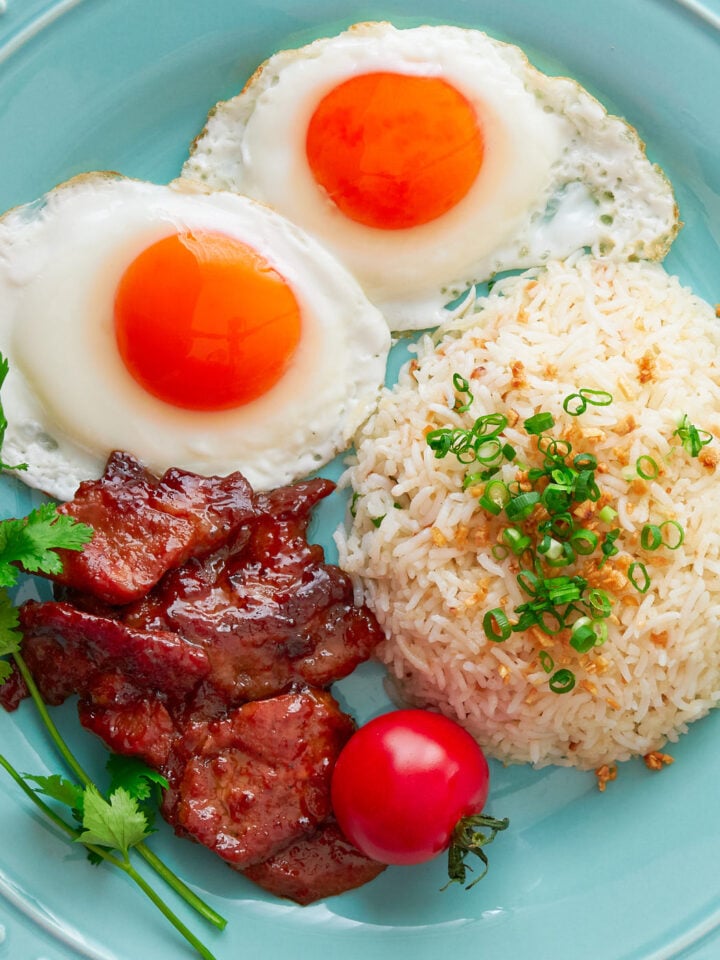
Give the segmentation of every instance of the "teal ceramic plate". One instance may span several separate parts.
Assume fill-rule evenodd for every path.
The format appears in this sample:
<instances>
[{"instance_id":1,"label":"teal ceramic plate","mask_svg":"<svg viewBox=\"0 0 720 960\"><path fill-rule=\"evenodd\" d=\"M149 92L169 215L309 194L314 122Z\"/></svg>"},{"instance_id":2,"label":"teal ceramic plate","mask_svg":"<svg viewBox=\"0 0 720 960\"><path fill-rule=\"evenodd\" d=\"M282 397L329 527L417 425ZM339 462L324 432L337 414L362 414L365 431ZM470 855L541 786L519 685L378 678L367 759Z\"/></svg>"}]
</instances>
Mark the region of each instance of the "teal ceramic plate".
<instances>
[{"instance_id":1,"label":"teal ceramic plate","mask_svg":"<svg viewBox=\"0 0 720 960\"><path fill-rule=\"evenodd\" d=\"M675 185L685 227L667 263L711 303L720 299L720 1L683 0L414 0L202 0L9 0L0 20L0 210L31 199L72 174L91 169L112 169L163 182L178 174L187 147L214 102L235 92L266 55L364 19L391 19L400 25L442 21L477 27L523 45L539 67L575 76L612 109L634 122ZM513 826L493 844L490 874L472 893L453 888L441 894L443 863L392 870L359 891L303 908L268 898L205 851L161 830L152 843L181 875L231 921L223 935L200 927L187 911L180 911L221 959L309 960L321 952L347 960L423 960L445 956L506 960L650 960L684 957L706 960L720 956L720 765L717 750L720 713L698 723L672 751L677 762L657 775L638 763L624 765L616 782L599 794L593 775L563 769L493 768L492 813L510 816ZM0 794L0 959L5 960L137 960L178 960L193 954L123 876L87 865L82 850L69 847L34 812L14 785L2 777ZM27 703L14 716L0 715L3 750L20 770L36 773L60 769ZM378 671L368 667L340 686L343 699L361 721L387 708ZM71 705L56 712L63 729L88 766L102 770L102 748L78 730ZM31 496L9 481L3 481L0 507L6 516L27 512ZM324 505L314 529L332 556L330 532L341 512L338 501Z\"/></svg>"}]
</instances>

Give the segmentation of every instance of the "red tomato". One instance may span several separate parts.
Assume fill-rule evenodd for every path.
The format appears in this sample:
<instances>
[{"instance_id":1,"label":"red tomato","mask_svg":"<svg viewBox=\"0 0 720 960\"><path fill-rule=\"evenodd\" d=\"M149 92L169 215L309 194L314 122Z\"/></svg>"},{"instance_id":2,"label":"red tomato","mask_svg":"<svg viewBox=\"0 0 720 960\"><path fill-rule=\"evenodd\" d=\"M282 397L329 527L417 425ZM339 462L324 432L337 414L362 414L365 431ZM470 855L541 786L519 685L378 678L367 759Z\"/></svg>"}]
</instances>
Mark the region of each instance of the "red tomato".
<instances>
[{"instance_id":1,"label":"red tomato","mask_svg":"<svg viewBox=\"0 0 720 960\"><path fill-rule=\"evenodd\" d=\"M399 710L378 717L359 729L346 744L337 761L332 779L332 801L335 814L342 831L366 855L388 864L416 864L432 858L450 845L455 827L463 818L481 813L490 787L488 765L480 748L471 736L456 723L441 715L421 710Z\"/></svg>"}]
</instances>

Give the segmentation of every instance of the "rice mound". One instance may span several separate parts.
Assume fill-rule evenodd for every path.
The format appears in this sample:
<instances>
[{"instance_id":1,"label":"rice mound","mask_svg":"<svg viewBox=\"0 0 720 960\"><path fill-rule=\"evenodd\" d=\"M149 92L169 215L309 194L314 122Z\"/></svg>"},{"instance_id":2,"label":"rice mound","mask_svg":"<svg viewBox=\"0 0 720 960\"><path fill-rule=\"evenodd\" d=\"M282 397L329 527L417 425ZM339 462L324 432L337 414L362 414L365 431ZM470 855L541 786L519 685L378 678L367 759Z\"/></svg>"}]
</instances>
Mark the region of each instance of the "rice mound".
<instances>
[{"instance_id":1,"label":"rice mound","mask_svg":"<svg viewBox=\"0 0 720 960\"><path fill-rule=\"evenodd\" d=\"M492 292L416 345L417 357L402 368L397 386L384 390L376 412L356 437L356 452L344 477L354 491L351 526L336 533L341 566L354 577L358 593L374 609L388 637L379 652L400 703L430 707L459 720L492 756L504 761L594 768L663 748L720 700L720 482L720 326L713 309L655 264L613 263L582 257L501 281ZM502 606L511 621L514 608L528 599L518 584L516 559L492 555L500 527L478 504L478 488L461 489L464 476L479 468L462 465L452 453L438 460L424 439L429 428L471 425L476 417L500 411L510 419L505 434L518 459L502 468L502 479L513 480L520 466L539 465L535 439L523 430L523 420L542 410L555 415L554 434L571 440L575 452L593 453L598 460L597 484L616 512L620 551L594 577L614 598L606 642L583 655L571 648L566 633L553 638L534 627L500 643L487 640L481 623L487 611ZM671 519L683 526L684 542L676 549L644 550L639 540L643 525ZM563 411L563 399L583 387L611 392L614 401L573 418ZM675 433L683 416L714 438L697 456L690 456ZM550 691L544 649L554 664L573 670L576 686L564 694ZM646 593L639 592L626 577L630 561L643 561L652 581ZM474 398L469 412L458 412L453 374L467 378ZM661 467L657 480L642 480L634 465L647 455Z\"/></svg>"}]
</instances>

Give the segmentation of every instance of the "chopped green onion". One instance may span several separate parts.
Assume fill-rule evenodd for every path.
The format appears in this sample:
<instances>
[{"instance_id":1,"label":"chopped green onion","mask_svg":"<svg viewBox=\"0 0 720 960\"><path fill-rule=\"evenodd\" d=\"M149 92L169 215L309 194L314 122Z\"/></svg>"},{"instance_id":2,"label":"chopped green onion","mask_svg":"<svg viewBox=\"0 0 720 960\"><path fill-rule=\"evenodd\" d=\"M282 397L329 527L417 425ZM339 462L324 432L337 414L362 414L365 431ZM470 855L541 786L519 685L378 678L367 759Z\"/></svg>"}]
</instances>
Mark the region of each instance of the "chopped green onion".
<instances>
[{"instance_id":1,"label":"chopped green onion","mask_svg":"<svg viewBox=\"0 0 720 960\"><path fill-rule=\"evenodd\" d=\"M571 602L580 598L582 592L577 583L573 582L570 578L562 577L556 577L546 581L547 592L548 598L553 605L557 605Z\"/></svg>"},{"instance_id":2,"label":"chopped green onion","mask_svg":"<svg viewBox=\"0 0 720 960\"><path fill-rule=\"evenodd\" d=\"M676 520L665 520L658 526L662 534L662 532L664 527L671 526L677 530L678 534L678 538L676 542L672 543L663 538L662 542L664 546L671 550L678 549L684 541L685 534L682 526Z\"/></svg>"},{"instance_id":3,"label":"chopped green onion","mask_svg":"<svg viewBox=\"0 0 720 960\"><path fill-rule=\"evenodd\" d=\"M677 429L674 431L673 436L678 435L684 448L692 457L697 457L703 446L708 444L713 440L713 435L705 431L700 430L693 424L689 420L686 414L684 414Z\"/></svg>"},{"instance_id":4,"label":"chopped green onion","mask_svg":"<svg viewBox=\"0 0 720 960\"><path fill-rule=\"evenodd\" d=\"M573 460L573 465L577 471L590 470L594 470L597 468L598 464L597 458L593 455L588 453L580 453L575 456Z\"/></svg>"},{"instance_id":5,"label":"chopped green onion","mask_svg":"<svg viewBox=\"0 0 720 960\"><path fill-rule=\"evenodd\" d=\"M574 417L583 414L587 408L587 403L583 397L578 393L574 393L565 397L563 401L563 410L569 415Z\"/></svg>"},{"instance_id":6,"label":"chopped green onion","mask_svg":"<svg viewBox=\"0 0 720 960\"><path fill-rule=\"evenodd\" d=\"M609 406L613 401L613 395L606 391L588 388L580 388L579 395L588 403L597 406Z\"/></svg>"},{"instance_id":7,"label":"chopped green onion","mask_svg":"<svg viewBox=\"0 0 720 960\"><path fill-rule=\"evenodd\" d=\"M479 473L473 473L471 474L466 474L462 482L462 490L464 491L468 489L469 487L474 486L482 482L482 475Z\"/></svg>"},{"instance_id":8,"label":"chopped green onion","mask_svg":"<svg viewBox=\"0 0 720 960\"><path fill-rule=\"evenodd\" d=\"M469 464L474 462L476 458L474 450L468 445L460 449L452 450L455 454L459 462L465 464Z\"/></svg>"},{"instance_id":9,"label":"chopped green onion","mask_svg":"<svg viewBox=\"0 0 720 960\"><path fill-rule=\"evenodd\" d=\"M537 616L531 611L523 611L513 627L513 632L522 632L536 625L537 623Z\"/></svg>"},{"instance_id":10,"label":"chopped green onion","mask_svg":"<svg viewBox=\"0 0 720 960\"><path fill-rule=\"evenodd\" d=\"M471 431L461 428L457 428L451 431L451 441L449 451L454 453L458 456L463 453L472 449L473 437Z\"/></svg>"},{"instance_id":11,"label":"chopped green onion","mask_svg":"<svg viewBox=\"0 0 720 960\"><path fill-rule=\"evenodd\" d=\"M565 487L554 483L549 483L543 491L540 500L549 513L555 514L567 511L571 503L571 494Z\"/></svg>"},{"instance_id":12,"label":"chopped green onion","mask_svg":"<svg viewBox=\"0 0 720 960\"><path fill-rule=\"evenodd\" d=\"M551 609L543 609L538 612L537 619L537 624L543 632L548 635L553 636L561 632L566 626L563 616L557 610Z\"/></svg>"},{"instance_id":13,"label":"chopped green onion","mask_svg":"<svg viewBox=\"0 0 720 960\"><path fill-rule=\"evenodd\" d=\"M510 500L510 493L505 483L500 480L493 480L487 484L482 495L479 500L479 504L491 514L497 516Z\"/></svg>"},{"instance_id":14,"label":"chopped green onion","mask_svg":"<svg viewBox=\"0 0 720 960\"><path fill-rule=\"evenodd\" d=\"M523 425L527 434L532 435L539 435L543 433L554 426L555 422L553 415L548 412L542 412L532 416L524 421Z\"/></svg>"},{"instance_id":15,"label":"chopped green onion","mask_svg":"<svg viewBox=\"0 0 720 960\"><path fill-rule=\"evenodd\" d=\"M508 424L508 420L506 416L500 413L494 413L485 415L478 417L471 428L471 432L477 437L483 437L490 438L496 436L502 432Z\"/></svg>"},{"instance_id":16,"label":"chopped green onion","mask_svg":"<svg viewBox=\"0 0 720 960\"><path fill-rule=\"evenodd\" d=\"M376 517L370 518L372 523L375 528L379 528L382 522L386 515L386 514Z\"/></svg>"},{"instance_id":17,"label":"chopped green onion","mask_svg":"<svg viewBox=\"0 0 720 960\"><path fill-rule=\"evenodd\" d=\"M531 570L522 570L517 575L516 579L522 589L531 596L534 597L538 594L540 587L540 579Z\"/></svg>"},{"instance_id":18,"label":"chopped green onion","mask_svg":"<svg viewBox=\"0 0 720 960\"><path fill-rule=\"evenodd\" d=\"M606 505L600 510L598 514L598 518L604 523L609 523L613 521L617 516L617 511L610 506Z\"/></svg>"},{"instance_id":19,"label":"chopped green onion","mask_svg":"<svg viewBox=\"0 0 720 960\"><path fill-rule=\"evenodd\" d=\"M641 547L646 550L654 551L662 545L662 533L658 525L648 524L643 525L640 538Z\"/></svg>"},{"instance_id":20,"label":"chopped green onion","mask_svg":"<svg viewBox=\"0 0 720 960\"><path fill-rule=\"evenodd\" d=\"M527 472L528 480L532 483L534 483L546 476L546 470L537 468L530 468Z\"/></svg>"},{"instance_id":21,"label":"chopped green onion","mask_svg":"<svg viewBox=\"0 0 720 960\"><path fill-rule=\"evenodd\" d=\"M543 410L522 422L527 435L535 436L542 466L521 465L513 480L502 480L502 464L516 461L519 452L502 436L509 419L499 412L478 417L470 429L448 427L428 432L427 441L437 458L452 453L463 463L477 462L483 469L465 474L463 490L484 483L478 503L490 516L504 516L498 541L492 548L492 556L499 561L513 555L521 559L516 581L528 600L515 606L512 625L505 611L499 607L485 613L482 623L488 641L503 642L513 635L535 627L552 637L568 629L570 646L584 654L607 641L612 599L605 590L590 589L587 579L572 574L574 564L600 550L599 568L620 550L616 543L622 531L617 527L603 534L582 526L572 512L576 503L597 502L602 495L597 481L598 457L590 452L573 453L572 443L547 432L556 425L554 415ZM563 401L563 410L575 417L590 405L605 406L614 401L610 392L582 387ZM556 670L551 656L544 651L539 655L542 667L550 676L550 687L558 694L574 688L577 679L571 670ZM468 381L457 372L453 377L453 388L472 402ZM639 458L636 469L649 477L659 467L650 457ZM598 511L598 518L609 526L616 521L618 511L607 505ZM640 573L647 574L643 565L634 564L630 572L639 590L644 587ZM675 524L676 535L667 534L667 545L676 548L683 540L682 528ZM656 543L658 526L644 534L644 543ZM537 506L541 515L532 518Z\"/></svg>"},{"instance_id":22,"label":"chopped green onion","mask_svg":"<svg viewBox=\"0 0 720 960\"><path fill-rule=\"evenodd\" d=\"M480 473L480 479L485 482L495 477L500 469L500 465L498 465L485 470Z\"/></svg>"},{"instance_id":23,"label":"chopped green onion","mask_svg":"<svg viewBox=\"0 0 720 960\"><path fill-rule=\"evenodd\" d=\"M521 531L513 527L509 527L502 531L502 537L505 544L515 555L519 555L531 545L531 539L528 535L523 535Z\"/></svg>"},{"instance_id":24,"label":"chopped green onion","mask_svg":"<svg viewBox=\"0 0 720 960\"><path fill-rule=\"evenodd\" d=\"M521 493L509 500L505 507L505 512L509 520L522 520L528 518L537 504L540 500L540 494L534 491Z\"/></svg>"},{"instance_id":25,"label":"chopped green onion","mask_svg":"<svg viewBox=\"0 0 720 960\"><path fill-rule=\"evenodd\" d=\"M606 391L587 388L582 388L577 392L566 396L563 401L563 408L565 412L572 416L578 416L585 412L588 404L599 406L605 406L610 405L613 401L613 396Z\"/></svg>"},{"instance_id":26,"label":"chopped green onion","mask_svg":"<svg viewBox=\"0 0 720 960\"><path fill-rule=\"evenodd\" d=\"M575 675L572 671L563 668L555 672L551 677L549 682L549 686L552 692L559 694L565 693L570 691L574 688L576 681Z\"/></svg>"},{"instance_id":27,"label":"chopped green onion","mask_svg":"<svg viewBox=\"0 0 720 960\"><path fill-rule=\"evenodd\" d=\"M547 651L541 650L538 656L540 664L545 673L550 673L554 667L554 660Z\"/></svg>"},{"instance_id":28,"label":"chopped green onion","mask_svg":"<svg viewBox=\"0 0 720 960\"><path fill-rule=\"evenodd\" d=\"M547 565L555 568L571 565L575 560L575 552L568 542L560 542L561 550L556 556L547 555Z\"/></svg>"},{"instance_id":29,"label":"chopped green onion","mask_svg":"<svg viewBox=\"0 0 720 960\"><path fill-rule=\"evenodd\" d=\"M483 619L483 629L488 640L495 642L502 642L508 639L512 632L512 628L506 615L501 608L496 608L486 613Z\"/></svg>"},{"instance_id":30,"label":"chopped green onion","mask_svg":"<svg viewBox=\"0 0 720 960\"><path fill-rule=\"evenodd\" d=\"M596 645L597 638L590 617L581 617L573 624L569 641L571 646L580 653L586 653Z\"/></svg>"},{"instance_id":31,"label":"chopped green onion","mask_svg":"<svg viewBox=\"0 0 720 960\"><path fill-rule=\"evenodd\" d=\"M470 386L468 380L464 378L458 373L453 373L453 386L458 392L467 394L467 399L464 404L456 408L458 413L463 413L468 411L474 399L473 395L470 391Z\"/></svg>"},{"instance_id":32,"label":"chopped green onion","mask_svg":"<svg viewBox=\"0 0 720 960\"><path fill-rule=\"evenodd\" d=\"M484 495L478 499L479 505L487 512L494 516L499 515L503 506L497 503L485 495Z\"/></svg>"},{"instance_id":33,"label":"chopped green onion","mask_svg":"<svg viewBox=\"0 0 720 960\"><path fill-rule=\"evenodd\" d=\"M351 501L349 511L352 518L355 518L357 513L357 505L361 495L357 492L354 492Z\"/></svg>"},{"instance_id":34,"label":"chopped green onion","mask_svg":"<svg viewBox=\"0 0 720 960\"><path fill-rule=\"evenodd\" d=\"M651 583L651 580L645 566L642 562L634 562L629 565L627 575L629 580L638 592L643 593L647 592ZM636 576L639 571L640 577Z\"/></svg>"},{"instance_id":35,"label":"chopped green onion","mask_svg":"<svg viewBox=\"0 0 720 960\"><path fill-rule=\"evenodd\" d=\"M600 617L605 618L610 615L612 607L610 598L606 591L602 589L592 589L588 592L587 599L587 603Z\"/></svg>"},{"instance_id":36,"label":"chopped green onion","mask_svg":"<svg viewBox=\"0 0 720 960\"><path fill-rule=\"evenodd\" d=\"M550 471L550 475L554 484L567 490L573 490L577 476L577 471L563 464L553 468Z\"/></svg>"},{"instance_id":37,"label":"chopped green onion","mask_svg":"<svg viewBox=\"0 0 720 960\"><path fill-rule=\"evenodd\" d=\"M599 538L597 534L584 528L580 528L572 532L570 536L570 542L577 554L584 555L591 555L597 546Z\"/></svg>"},{"instance_id":38,"label":"chopped green onion","mask_svg":"<svg viewBox=\"0 0 720 960\"><path fill-rule=\"evenodd\" d=\"M574 491L574 497L577 502L581 503L587 500L597 500L599 496L599 490L595 481L593 470L583 470L578 475Z\"/></svg>"},{"instance_id":39,"label":"chopped green onion","mask_svg":"<svg viewBox=\"0 0 720 960\"><path fill-rule=\"evenodd\" d=\"M608 637L608 628L606 620L600 620L594 619L592 622L596 637L595 645L600 646L606 642Z\"/></svg>"},{"instance_id":40,"label":"chopped green onion","mask_svg":"<svg viewBox=\"0 0 720 960\"><path fill-rule=\"evenodd\" d=\"M551 437L548 435L544 434L538 437L537 446L539 451L544 454L549 461L548 466L555 466L555 461L563 461L569 456L572 451L572 444L568 441Z\"/></svg>"},{"instance_id":41,"label":"chopped green onion","mask_svg":"<svg viewBox=\"0 0 720 960\"><path fill-rule=\"evenodd\" d=\"M563 548L563 544L559 541L546 534L536 549L548 558L548 560L557 560L564 556Z\"/></svg>"},{"instance_id":42,"label":"chopped green onion","mask_svg":"<svg viewBox=\"0 0 720 960\"><path fill-rule=\"evenodd\" d=\"M450 450L452 443L452 432L447 428L438 428L427 433L426 438L426 443L434 452L436 458L444 458Z\"/></svg>"},{"instance_id":43,"label":"chopped green onion","mask_svg":"<svg viewBox=\"0 0 720 960\"><path fill-rule=\"evenodd\" d=\"M554 514L549 523L549 529L556 537L562 540L566 540L571 534L575 526L574 521L570 513L566 512Z\"/></svg>"},{"instance_id":44,"label":"chopped green onion","mask_svg":"<svg viewBox=\"0 0 720 960\"><path fill-rule=\"evenodd\" d=\"M454 453L462 463L469 464L477 459L486 466L492 463L497 464L502 458L505 445L497 438L509 421L504 415L497 413L478 417L470 429L442 427L429 431L426 436L426 442L438 459L443 458L449 453Z\"/></svg>"},{"instance_id":45,"label":"chopped green onion","mask_svg":"<svg viewBox=\"0 0 720 960\"><path fill-rule=\"evenodd\" d=\"M659 467L656 461L650 455L641 455L636 461L636 469L638 476L645 480L655 480L659 475Z\"/></svg>"},{"instance_id":46,"label":"chopped green onion","mask_svg":"<svg viewBox=\"0 0 720 960\"><path fill-rule=\"evenodd\" d=\"M601 551L603 555L603 560L599 563L599 568L602 567L606 560L615 555L619 552L619 548L615 545L615 541L619 538L621 532L619 528L615 528L607 533L603 542L601 545Z\"/></svg>"},{"instance_id":47,"label":"chopped green onion","mask_svg":"<svg viewBox=\"0 0 720 960\"><path fill-rule=\"evenodd\" d=\"M486 466L497 462L503 457L503 445L498 437L483 438L473 451L473 459Z\"/></svg>"}]
</instances>

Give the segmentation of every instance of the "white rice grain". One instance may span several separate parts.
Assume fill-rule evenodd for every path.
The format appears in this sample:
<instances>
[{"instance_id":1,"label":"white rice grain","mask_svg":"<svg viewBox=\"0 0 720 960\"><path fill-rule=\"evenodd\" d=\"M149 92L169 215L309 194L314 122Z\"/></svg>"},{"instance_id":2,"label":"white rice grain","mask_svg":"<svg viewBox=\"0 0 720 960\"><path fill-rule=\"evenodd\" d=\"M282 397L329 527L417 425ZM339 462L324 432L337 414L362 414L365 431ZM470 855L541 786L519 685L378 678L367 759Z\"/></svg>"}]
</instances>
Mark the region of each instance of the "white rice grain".
<instances>
[{"instance_id":1,"label":"white rice grain","mask_svg":"<svg viewBox=\"0 0 720 960\"><path fill-rule=\"evenodd\" d=\"M416 360L402 368L397 386L384 392L376 413L356 437L356 457L345 478L357 495L351 527L337 534L341 562L379 618L388 638L379 652L404 703L426 706L458 718L491 754L507 762L554 763L589 768L658 750L720 701L720 487L714 460L720 439L705 448L710 456L690 457L674 434L684 413L699 428L720 437L720 327L713 310L655 264L612 264L582 257L573 264L550 263L546 269L505 280L434 336L419 340ZM648 592L640 595L622 576L614 585L607 643L581 656L563 637L545 637L536 631L514 634L501 645L486 640L481 621L487 611L501 605L509 614L525 599L509 560L499 561L489 552L500 528L477 505L477 491L461 489L468 468L451 455L437 460L424 439L428 428L471 425L475 417L500 411L511 419L505 434L524 464L538 463L534 441L522 429L523 420L542 409L555 415L556 431L573 427L575 452L592 452L603 466L597 481L618 513L623 558L645 562L651 581ZM643 551L638 544L642 525L673 519L684 529L684 541L676 550ZM611 392L611 405L592 407L574 421L563 412L562 400L582 386ZM539 659L542 650L577 676L573 691L553 694ZM453 411L455 372L469 379L474 399L468 414ZM651 456L661 467L660 476L643 484L633 483L639 456ZM510 480L516 467L505 466L502 476Z\"/></svg>"}]
</instances>

